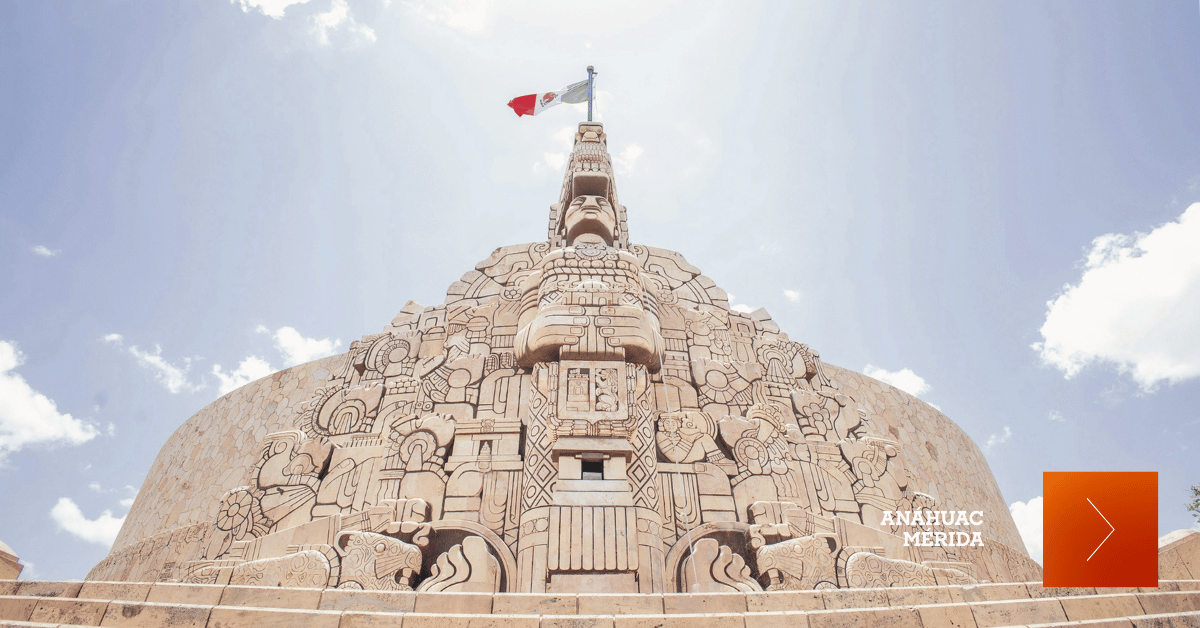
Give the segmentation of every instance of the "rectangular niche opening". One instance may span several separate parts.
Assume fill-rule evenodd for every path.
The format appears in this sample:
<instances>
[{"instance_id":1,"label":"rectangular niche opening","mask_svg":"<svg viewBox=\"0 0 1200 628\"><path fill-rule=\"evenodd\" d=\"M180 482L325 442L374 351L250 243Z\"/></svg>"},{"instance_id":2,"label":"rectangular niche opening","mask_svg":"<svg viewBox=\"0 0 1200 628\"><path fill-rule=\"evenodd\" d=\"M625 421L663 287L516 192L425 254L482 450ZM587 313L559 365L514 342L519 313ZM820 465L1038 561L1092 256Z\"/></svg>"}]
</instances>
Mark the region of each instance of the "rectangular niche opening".
<instances>
[{"instance_id":1,"label":"rectangular niche opening","mask_svg":"<svg viewBox=\"0 0 1200 628\"><path fill-rule=\"evenodd\" d=\"M581 478L584 480L604 480L604 463L602 459L594 460L583 459L581 462Z\"/></svg>"}]
</instances>

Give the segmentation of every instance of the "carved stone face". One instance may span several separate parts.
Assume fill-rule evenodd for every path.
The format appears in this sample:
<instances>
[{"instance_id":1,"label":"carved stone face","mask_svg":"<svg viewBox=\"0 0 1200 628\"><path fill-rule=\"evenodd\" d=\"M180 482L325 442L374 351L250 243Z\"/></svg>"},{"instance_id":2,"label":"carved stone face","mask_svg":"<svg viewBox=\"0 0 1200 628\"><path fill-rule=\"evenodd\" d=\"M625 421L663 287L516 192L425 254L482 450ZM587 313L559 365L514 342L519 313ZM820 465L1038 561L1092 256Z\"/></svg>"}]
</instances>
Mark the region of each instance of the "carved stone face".
<instances>
[{"instance_id":1,"label":"carved stone face","mask_svg":"<svg viewBox=\"0 0 1200 628\"><path fill-rule=\"evenodd\" d=\"M575 198L567 210L564 218L568 244L583 243L603 243L611 245L617 221L615 212L606 198L599 196L580 196Z\"/></svg>"}]
</instances>

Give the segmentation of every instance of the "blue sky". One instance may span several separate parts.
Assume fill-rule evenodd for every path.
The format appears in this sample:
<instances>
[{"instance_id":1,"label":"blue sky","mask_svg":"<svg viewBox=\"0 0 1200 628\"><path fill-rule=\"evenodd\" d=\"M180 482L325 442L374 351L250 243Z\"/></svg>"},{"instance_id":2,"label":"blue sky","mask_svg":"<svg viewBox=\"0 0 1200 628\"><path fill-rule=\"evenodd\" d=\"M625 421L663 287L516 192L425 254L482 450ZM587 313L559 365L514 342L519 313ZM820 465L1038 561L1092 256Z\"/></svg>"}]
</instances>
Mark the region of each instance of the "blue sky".
<instances>
[{"instance_id":1,"label":"blue sky","mask_svg":"<svg viewBox=\"0 0 1200 628\"><path fill-rule=\"evenodd\" d=\"M500 245L541 240L579 111L566 105L520 120L504 105L513 96L566 86L597 67L598 117L605 122L634 241L679 251L747 307L765 307L789 335L818 349L826 361L893 381L941 408L979 444L1038 559L1042 471L1158 470L1161 534L1196 523L1184 509L1187 487L1200 482L1200 205L1200 5L1188 2L597 3L385 0L199 0L183 2L0 2L0 459L0 537L29 565L25 577L80 578L102 557L162 443L187 418L239 381L333 352L386 325L407 300L438 304L449 284Z\"/></svg>"}]
</instances>

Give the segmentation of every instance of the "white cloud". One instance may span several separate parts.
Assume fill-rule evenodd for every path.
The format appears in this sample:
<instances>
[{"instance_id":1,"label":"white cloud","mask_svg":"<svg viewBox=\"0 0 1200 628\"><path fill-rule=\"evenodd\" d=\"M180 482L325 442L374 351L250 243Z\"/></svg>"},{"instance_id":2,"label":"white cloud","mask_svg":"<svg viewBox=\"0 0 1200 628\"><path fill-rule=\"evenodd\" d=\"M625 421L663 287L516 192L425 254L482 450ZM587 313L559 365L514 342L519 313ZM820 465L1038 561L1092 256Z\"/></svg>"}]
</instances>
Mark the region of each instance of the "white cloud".
<instances>
[{"instance_id":1,"label":"white cloud","mask_svg":"<svg viewBox=\"0 0 1200 628\"><path fill-rule=\"evenodd\" d=\"M1162 382L1173 384L1200 376L1200 325L1196 324L1196 313L1200 311L1200 224L1200 202L1190 206L1176 221L1165 224L1145 234L1105 234L1094 239L1083 265L1084 271L1077 285L1067 285L1048 305L1047 317L1040 331L1044 340L1033 345L1043 363L1060 369L1068 380L1092 363L1107 363L1132 376L1145 392L1151 392Z\"/></svg>"},{"instance_id":2,"label":"white cloud","mask_svg":"<svg viewBox=\"0 0 1200 628\"><path fill-rule=\"evenodd\" d=\"M1038 496L1026 502L1015 502L1009 506L1013 519L1031 557L1041 565L1043 556L1043 496Z\"/></svg>"},{"instance_id":3,"label":"white cloud","mask_svg":"<svg viewBox=\"0 0 1200 628\"><path fill-rule=\"evenodd\" d=\"M70 414L58 412L55 402L32 388L23 377L12 371L24 362L24 356L12 342L0 341L0 467L4 464L8 455L17 451L28 445L41 444L63 444L78 445L90 440L99 434L97 428L89 422L73 418Z\"/></svg>"},{"instance_id":4,"label":"white cloud","mask_svg":"<svg viewBox=\"0 0 1200 628\"><path fill-rule=\"evenodd\" d=\"M561 172L566 164L567 157L567 153L544 153L543 157L546 164L552 171L559 171Z\"/></svg>"},{"instance_id":5,"label":"white cloud","mask_svg":"<svg viewBox=\"0 0 1200 628\"><path fill-rule=\"evenodd\" d=\"M105 489L100 482L92 481L87 484L88 489L100 494L106 494L115 493L121 491L128 493L131 497L136 497L139 491L134 487L130 485L126 485L121 488L113 488ZM122 499L121 504L129 500ZM84 469L89 470L91 465Z\"/></svg>"},{"instance_id":6,"label":"white cloud","mask_svg":"<svg viewBox=\"0 0 1200 628\"><path fill-rule=\"evenodd\" d=\"M758 307L734 303L737 299L735 295L731 293L726 293L727 300L730 304L730 310L745 314L751 313L759 309Z\"/></svg>"},{"instance_id":7,"label":"white cloud","mask_svg":"<svg viewBox=\"0 0 1200 628\"><path fill-rule=\"evenodd\" d=\"M1003 434L998 434L994 433L989 436L985 444L985 451L990 451L994 446L1006 443L1011 439L1012 431L1009 426L1003 426Z\"/></svg>"},{"instance_id":8,"label":"white cloud","mask_svg":"<svg viewBox=\"0 0 1200 628\"><path fill-rule=\"evenodd\" d=\"M127 484L124 488L132 495L127 498L119 500L120 505L125 508L130 508L133 504L139 492L137 489Z\"/></svg>"},{"instance_id":9,"label":"white cloud","mask_svg":"<svg viewBox=\"0 0 1200 628\"><path fill-rule=\"evenodd\" d=\"M797 291L788 289L784 289L783 294L790 302L797 303L800 301L801 293Z\"/></svg>"},{"instance_id":10,"label":"white cloud","mask_svg":"<svg viewBox=\"0 0 1200 628\"><path fill-rule=\"evenodd\" d=\"M31 251L36 255L44 257L53 257L58 255L62 251L58 250L52 250L42 245L38 245L33 247L32 247Z\"/></svg>"},{"instance_id":11,"label":"white cloud","mask_svg":"<svg viewBox=\"0 0 1200 628\"><path fill-rule=\"evenodd\" d=\"M206 386L202 383L196 384L187 381L187 375L193 358L182 358L183 366L178 366L167 362L161 355L161 345L155 344L155 349L153 353L141 350L137 345L126 348L127 352L134 356L140 366L151 371L154 376L172 395L182 391L195 392L201 390ZM123 335L111 333L102 337L100 341L123 348ZM115 426L110 425L110 435L115 435Z\"/></svg>"},{"instance_id":12,"label":"white cloud","mask_svg":"<svg viewBox=\"0 0 1200 628\"><path fill-rule=\"evenodd\" d=\"M136 358L139 365L151 371L157 380L173 395L183 391L195 392L203 388L203 384L192 384L187 379L187 374L190 369L192 358L182 358L183 366L178 366L167 362L161 355L161 346L156 344L153 353L141 350L136 346L130 346L127 351Z\"/></svg>"},{"instance_id":13,"label":"white cloud","mask_svg":"<svg viewBox=\"0 0 1200 628\"><path fill-rule=\"evenodd\" d=\"M901 390L918 397L931 389L924 379L916 374L910 368L904 368L893 373L869 364L864 369L863 374L879 380Z\"/></svg>"},{"instance_id":14,"label":"white cloud","mask_svg":"<svg viewBox=\"0 0 1200 628\"><path fill-rule=\"evenodd\" d=\"M275 371L266 360L255 356L248 356L239 364L238 368L229 373L225 373L220 365L214 365L211 372L220 380L219 391L223 395L250 382L266 376Z\"/></svg>"},{"instance_id":15,"label":"white cloud","mask_svg":"<svg viewBox=\"0 0 1200 628\"><path fill-rule=\"evenodd\" d=\"M151 371L156 379L172 394L176 394L182 391L195 392L201 390L206 386L202 383L194 384L187 380L187 376L192 360L191 358L182 358L183 366L178 366L167 362L161 355L161 346L156 343L154 352L143 351L136 346L127 347L127 352L135 357L139 365ZM111 333L102 337L101 341L123 348L123 335ZM115 428L111 428L110 435L115 432Z\"/></svg>"},{"instance_id":16,"label":"white cloud","mask_svg":"<svg viewBox=\"0 0 1200 628\"><path fill-rule=\"evenodd\" d=\"M331 44L330 35L333 31L344 30L351 35L355 43L374 43L377 37L373 28L357 21L350 15L350 7L347 0L332 0L329 10L312 16L313 25L311 31L321 45ZM288 7L298 4L305 4L311 0L231 0L232 3L239 4L245 13L255 8L265 15L277 19L283 18ZM385 8L391 2L384 2Z\"/></svg>"},{"instance_id":17,"label":"white cloud","mask_svg":"<svg viewBox=\"0 0 1200 628\"><path fill-rule=\"evenodd\" d=\"M231 3L239 4L244 12L248 12L255 7L265 15L277 19L283 18L286 8L295 4L305 4L310 0L231 0Z\"/></svg>"},{"instance_id":18,"label":"white cloud","mask_svg":"<svg viewBox=\"0 0 1200 628\"><path fill-rule=\"evenodd\" d=\"M569 153L573 149L575 136L578 130L577 126L563 126L551 136L551 139L560 145L564 151Z\"/></svg>"},{"instance_id":19,"label":"white cloud","mask_svg":"<svg viewBox=\"0 0 1200 628\"><path fill-rule=\"evenodd\" d=\"M286 368L292 366L332 355L337 352L341 344L340 340L332 340L325 338L319 340L302 336L295 328L285 326L276 330L272 336L275 342L276 348L283 354ZM260 333L270 333L268 329L260 325L256 330Z\"/></svg>"},{"instance_id":20,"label":"white cloud","mask_svg":"<svg viewBox=\"0 0 1200 628\"><path fill-rule=\"evenodd\" d=\"M356 23L352 22L349 28L352 33L357 37L358 41L365 42L374 43L377 39L374 29L366 25Z\"/></svg>"},{"instance_id":21,"label":"white cloud","mask_svg":"<svg viewBox=\"0 0 1200 628\"><path fill-rule=\"evenodd\" d=\"M469 35L483 35L489 33L493 27L515 21L544 32L570 36L575 43L586 48L599 37L644 25L663 13L674 3L670 2L647 2L640 0L618 0L606 2L586 11L586 19L581 19L580 3L571 2L496 2L492 0L409 0L402 3L417 15Z\"/></svg>"},{"instance_id":22,"label":"white cloud","mask_svg":"<svg viewBox=\"0 0 1200 628\"><path fill-rule=\"evenodd\" d=\"M1060 411L1055 410L1050 412L1047 417L1049 421L1060 422L1066 422L1063 416Z\"/></svg>"},{"instance_id":23,"label":"white cloud","mask_svg":"<svg viewBox=\"0 0 1200 628\"><path fill-rule=\"evenodd\" d=\"M440 23L452 29L471 34L478 34L484 31L488 24L488 14L489 0L439 0L426 2L418 1L403 3L411 10L418 15L432 22Z\"/></svg>"},{"instance_id":24,"label":"white cloud","mask_svg":"<svg viewBox=\"0 0 1200 628\"><path fill-rule=\"evenodd\" d=\"M614 168L617 174L631 174L634 170L638 158L645 150L636 144L630 144L613 158L614 164Z\"/></svg>"},{"instance_id":25,"label":"white cloud","mask_svg":"<svg viewBox=\"0 0 1200 628\"><path fill-rule=\"evenodd\" d=\"M55 522L59 528L85 541L111 547L125 519L124 517L115 518L110 510L105 510L94 520L86 518L80 509L70 498L61 497L50 512L50 516Z\"/></svg>"},{"instance_id":26,"label":"white cloud","mask_svg":"<svg viewBox=\"0 0 1200 628\"><path fill-rule=\"evenodd\" d=\"M343 28L354 36L358 43L374 43L377 38L372 28L358 22L350 15L348 0L333 0L329 11L313 16L313 32L321 45L330 45L329 32Z\"/></svg>"}]
</instances>

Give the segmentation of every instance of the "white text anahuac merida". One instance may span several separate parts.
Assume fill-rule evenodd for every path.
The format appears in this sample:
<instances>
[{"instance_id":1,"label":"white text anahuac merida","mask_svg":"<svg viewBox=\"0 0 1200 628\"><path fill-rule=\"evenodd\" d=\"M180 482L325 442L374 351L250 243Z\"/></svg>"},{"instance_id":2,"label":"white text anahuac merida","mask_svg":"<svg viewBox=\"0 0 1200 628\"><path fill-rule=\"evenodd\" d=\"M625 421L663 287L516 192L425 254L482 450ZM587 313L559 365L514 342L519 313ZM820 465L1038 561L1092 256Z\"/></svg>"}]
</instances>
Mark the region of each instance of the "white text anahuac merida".
<instances>
[{"instance_id":1,"label":"white text anahuac merida","mask_svg":"<svg viewBox=\"0 0 1200 628\"><path fill-rule=\"evenodd\" d=\"M880 526L909 526L921 528L932 526L981 526L983 522L983 511L977 511L894 511L885 511ZM913 532L903 531L904 546L984 546L980 533L951 530L935 531L931 530L925 531L920 530Z\"/></svg>"}]
</instances>

